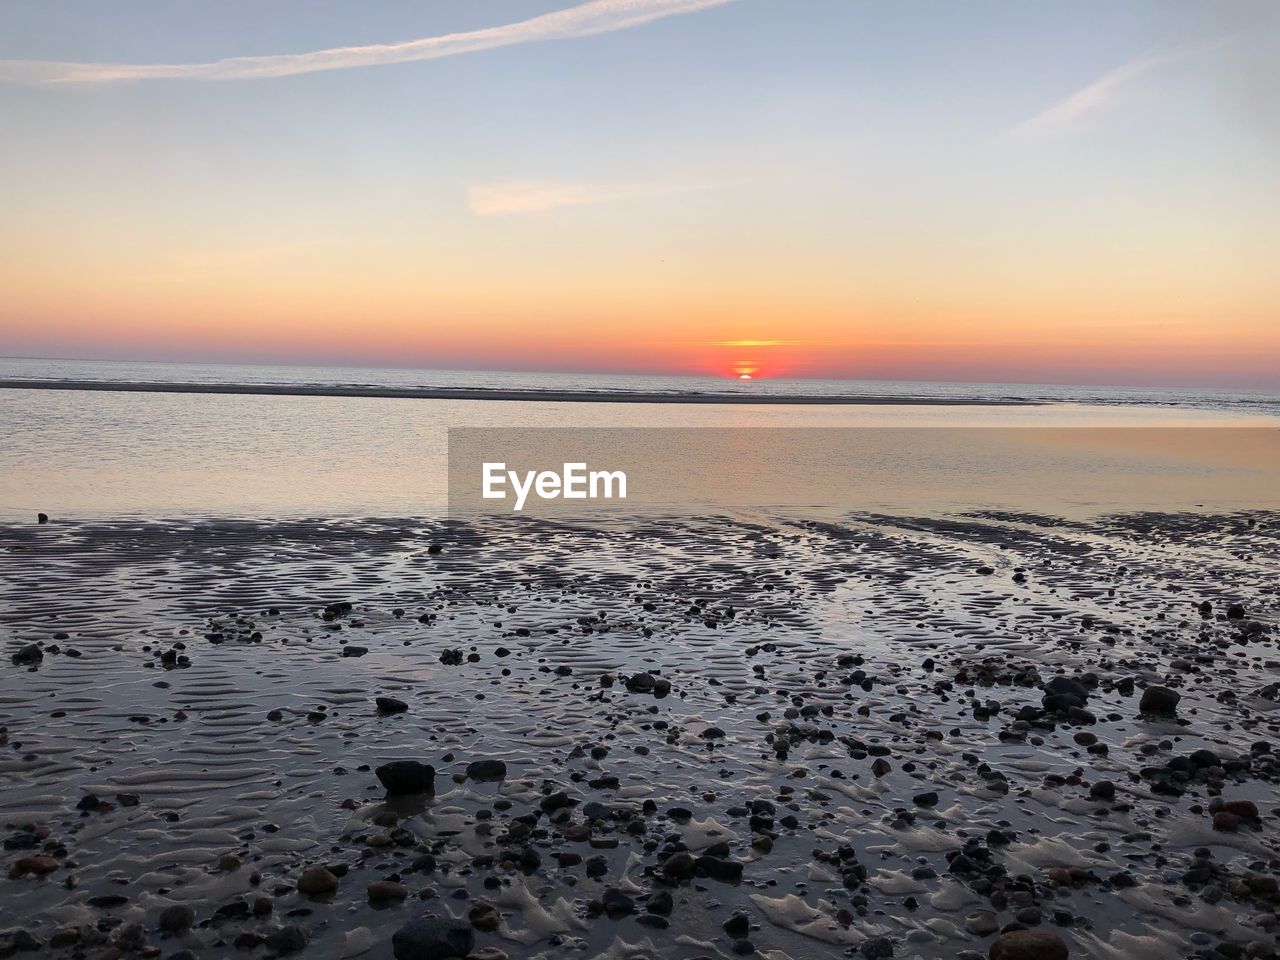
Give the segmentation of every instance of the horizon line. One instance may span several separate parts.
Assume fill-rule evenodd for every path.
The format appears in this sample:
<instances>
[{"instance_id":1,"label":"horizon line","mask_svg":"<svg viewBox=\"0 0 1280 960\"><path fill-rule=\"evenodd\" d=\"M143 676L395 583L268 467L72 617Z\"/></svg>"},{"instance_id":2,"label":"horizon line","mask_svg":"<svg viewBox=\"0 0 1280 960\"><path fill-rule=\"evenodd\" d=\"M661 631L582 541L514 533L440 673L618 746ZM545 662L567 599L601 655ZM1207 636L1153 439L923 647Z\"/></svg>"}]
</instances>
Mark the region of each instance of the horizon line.
<instances>
[{"instance_id":1,"label":"horizon line","mask_svg":"<svg viewBox=\"0 0 1280 960\"><path fill-rule=\"evenodd\" d=\"M576 369L541 369L483 366L430 366L414 363L401 365L364 361L344 363L307 361L255 360L199 360L181 359L165 360L136 358L45 356L0 354L0 361L21 361L227 367L279 367L299 369L338 370L344 369L468 373L522 374L540 376L644 377L739 382L737 375L675 371L613 371ZM1082 382L1074 380L955 379L918 377L822 376L772 376L766 375L752 376L755 383L782 382L886 383L1028 387L1069 387L1089 389L1118 389L1148 391L1172 390L1185 391L1209 390L1224 392L1280 396L1280 384L1269 386L1187 385L1183 383Z\"/></svg>"}]
</instances>

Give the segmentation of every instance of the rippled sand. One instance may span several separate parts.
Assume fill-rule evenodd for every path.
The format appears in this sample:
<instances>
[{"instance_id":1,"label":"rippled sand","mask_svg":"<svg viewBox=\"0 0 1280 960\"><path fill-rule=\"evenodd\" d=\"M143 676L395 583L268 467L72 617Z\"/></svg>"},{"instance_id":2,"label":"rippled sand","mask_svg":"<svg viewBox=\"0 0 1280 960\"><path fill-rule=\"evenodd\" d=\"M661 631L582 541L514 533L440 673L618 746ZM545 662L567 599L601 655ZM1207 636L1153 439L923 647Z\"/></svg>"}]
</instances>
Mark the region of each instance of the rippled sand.
<instances>
[{"instance_id":1,"label":"rippled sand","mask_svg":"<svg viewBox=\"0 0 1280 960\"><path fill-rule=\"evenodd\" d=\"M1027 515L863 516L820 522L756 516L566 524L538 521L67 522L0 529L0 804L10 877L0 879L0 927L24 928L49 955L105 955L114 941L125 954L229 956L287 924L306 933L305 955L391 957L391 934L414 916L466 916L483 900L502 913L497 930L476 930L475 944L514 956L732 957L736 946L721 925L739 910L748 917L750 948L769 958L879 954L888 938L895 957L954 958L990 947L983 910L1001 927L1038 918L1080 957L1187 957L1226 941L1261 956L1276 943L1276 683L1280 516L1177 514L1069 521ZM436 766L435 795L387 800L371 768L404 757ZM1085 713L1017 720L1021 707L1042 707L1041 684L1062 671L1090 688ZM668 880L661 865L681 850L742 866L741 880ZM292 886L315 863L343 872L336 893L314 900ZM1152 684L1182 693L1175 717L1139 716L1139 697ZM1218 799L1255 801L1263 819L1213 827ZM178 902L193 907L196 926L176 935L158 930L160 911ZM505 759L505 780L478 784L462 776L471 760ZM375 908L365 890L383 878L404 883L408 899ZM647 670L671 682L669 696L628 692L625 678ZM43 855L57 862L42 876L14 865ZM671 894L671 914L646 912L651 894ZM375 696L405 700L406 712L379 713ZM1214 764L1184 760L1201 747L1217 754ZM1114 783L1114 798L1090 796L1101 780ZM571 806L542 802L565 790Z\"/></svg>"}]
</instances>

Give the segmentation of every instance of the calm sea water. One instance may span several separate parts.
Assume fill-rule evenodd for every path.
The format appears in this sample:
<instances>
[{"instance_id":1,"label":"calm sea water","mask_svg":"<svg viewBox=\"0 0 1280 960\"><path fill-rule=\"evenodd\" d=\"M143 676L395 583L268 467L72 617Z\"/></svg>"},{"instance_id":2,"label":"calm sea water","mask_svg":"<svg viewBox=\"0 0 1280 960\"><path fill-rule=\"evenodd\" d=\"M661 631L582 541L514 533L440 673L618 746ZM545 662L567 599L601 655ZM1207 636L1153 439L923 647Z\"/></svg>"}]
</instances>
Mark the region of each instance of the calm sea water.
<instances>
[{"instance_id":1,"label":"calm sea water","mask_svg":"<svg viewBox=\"0 0 1280 960\"><path fill-rule=\"evenodd\" d=\"M685 394L694 393L843 396L1021 399L1083 404L1213 410L1244 414L1260 413L1280 416L1280 394L1222 390L1100 387L1022 384L864 380L850 381L806 380L738 380L730 378L672 377L587 374L252 365L131 362L0 358L0 379L51 379L140 382L219 383L288 385L351 385L401 387L502 388L555 391L576 390Z\"/></svg>"},{"instance_id":2,"label":"calm sea water","mask_svg":"<svg viewBox=\"0 0 1280 960\"><path fill-rule=\"evenodd\" d=\"M192 516L414 516L439 512L446 503L448 427L713 427L749 431L754 428L981 427L1280 427L1280 399L1259 394L904 382L736 381L669 378L0 359L0 378L272 384L345 384L663 391L754 391L898 396L1032 398L1052 402L1034 407L860 406L777 406L579 403L90 392L0 389L0 517L23 520L42 510L56 517L91 516L162 518ZM874 465L887 490L911 463L882 457ZM992 462L989 487L998 491L1004 478ZM1182 463L1178 469L1194 476L1204 465ZM1077 457L1075 473L1092 469ZM1213 499L1214 486L1207 485L1204 499ZM966 483L976 483L971 462Z\"/></svg>"}]
</instances>

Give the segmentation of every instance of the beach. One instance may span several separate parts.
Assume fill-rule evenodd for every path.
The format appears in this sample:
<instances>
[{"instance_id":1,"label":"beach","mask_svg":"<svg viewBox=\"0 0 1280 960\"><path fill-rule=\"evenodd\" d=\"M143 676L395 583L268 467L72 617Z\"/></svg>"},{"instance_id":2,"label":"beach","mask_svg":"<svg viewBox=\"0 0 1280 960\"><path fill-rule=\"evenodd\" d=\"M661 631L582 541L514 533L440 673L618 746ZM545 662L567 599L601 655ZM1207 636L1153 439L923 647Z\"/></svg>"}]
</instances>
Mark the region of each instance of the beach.
<instances>
[{"instance_id":1,"label":"beach","mask_svg":"<svg viewBox=\"0 0 1280 960\"><path fill-rule=\"evenodd\" d=\"M1278 513L1132 514L1085 521L1030 514L850 515L835 521L764 515L585 522L538 520L55 520L0 529L4 811L6 952L191 957L294 953L325 957L548 956L985 957L1002 930L1027 930L1003 957L1053 956L1060 942L1076 957L1178 958L1206 948L1266 957L1276 934L1276 601Z\"/></svg>"},{"instance_id":2,"label":"beach","mask_svg":"<svg viewBox=\"0 0 1280 960\"><path fill-rule=\"evenodd\" d=\"M1280 3L1103 3L750 3L739 0L376 0L354 3L0 3L0 734L0 960L1280 960L1280 311L1276 102Z\"/></svg>"}]
</instances>

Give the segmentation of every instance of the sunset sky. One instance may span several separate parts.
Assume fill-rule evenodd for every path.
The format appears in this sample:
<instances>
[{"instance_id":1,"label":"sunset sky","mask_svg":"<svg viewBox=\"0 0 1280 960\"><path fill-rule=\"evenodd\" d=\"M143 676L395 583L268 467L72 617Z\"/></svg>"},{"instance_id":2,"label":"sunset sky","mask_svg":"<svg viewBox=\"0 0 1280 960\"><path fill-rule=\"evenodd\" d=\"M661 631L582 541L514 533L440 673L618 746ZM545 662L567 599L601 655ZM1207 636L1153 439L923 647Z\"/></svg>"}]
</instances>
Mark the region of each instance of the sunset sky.
<instances>
[{"instance_id":1,"label":"sunset sky","mask_svg":"<svg viewBox=\"0 0 1280 960\"><path fill-rule=\"evenodd\" d=\"M244 361L547 370L1223 386L1280 389L1280 3L1257 2L927 2L923 0L552 0L5 0L0 22L0 355Z\"/></svg>"}]
</instances>

